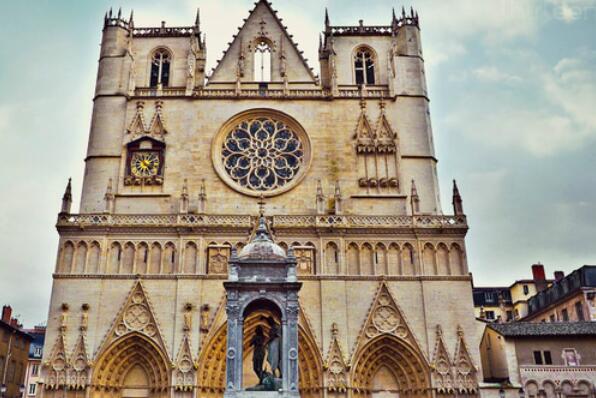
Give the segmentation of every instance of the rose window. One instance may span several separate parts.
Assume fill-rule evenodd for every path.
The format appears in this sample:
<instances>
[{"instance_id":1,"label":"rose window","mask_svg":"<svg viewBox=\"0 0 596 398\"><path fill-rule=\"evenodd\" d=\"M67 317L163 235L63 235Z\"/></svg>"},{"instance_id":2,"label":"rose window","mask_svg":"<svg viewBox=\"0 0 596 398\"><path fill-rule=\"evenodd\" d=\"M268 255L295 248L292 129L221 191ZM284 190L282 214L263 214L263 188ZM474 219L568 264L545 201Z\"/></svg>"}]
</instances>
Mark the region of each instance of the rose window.
<instances>
[{"instance_id":1,"label":"rose window","mask_svg":"<svg viewBox=\"0 0 596 398\"><path fill-rule=\"evenodd\" d=\"M303 174L307 165L308 141L304 132L284 117L277 117L272 115L247 117L238 120L224 129L218 144L219 159L214 159L219 165L220 175L231 185L245 193L254 196L262 194L269 195L277 194L291 188Z\"/></svg>"}]
</instances>

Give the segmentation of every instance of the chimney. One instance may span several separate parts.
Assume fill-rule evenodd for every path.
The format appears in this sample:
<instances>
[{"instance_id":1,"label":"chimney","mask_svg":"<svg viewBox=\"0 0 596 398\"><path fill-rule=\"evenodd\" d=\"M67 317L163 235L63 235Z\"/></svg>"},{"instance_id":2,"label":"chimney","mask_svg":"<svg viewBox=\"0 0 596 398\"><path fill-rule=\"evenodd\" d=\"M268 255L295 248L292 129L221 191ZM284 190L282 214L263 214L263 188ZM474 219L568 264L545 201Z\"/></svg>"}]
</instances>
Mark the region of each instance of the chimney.
<instances>
[{"instance_id":1,"label":"chimney","mask_svg":"<svg viewBox=\"0 0 596 398\"><path fill-rule=\"evenodd\" d=\"M555 271L554 274L554 278L556 282L557 282L561 281L564 277L565 276L563 271Z\"/></svg>"},{"instance_id":2,"label":"chimney","mask_svg":"<svg viewBox=\"0 0 596 398\"><path fill-rule=\"evenodd\" d=\"M4 305L2 309L2 321L3 321L10 324L10 323L12 316L12 310L11 306L7 305Z\"/></svg>"},{"instance_id":3,"label":"chimney","mask_svg":"<svg viewBox=\"0 0 596 398\"><path fill-rule=\"evenodd\" d=\"M533 280L536 286L537 291L539 292L543 291L546 287L546 278L545 274L544 267L542 264L538 263L533 265L532 266L532 274Z\"/></svg>"}]
</instances>

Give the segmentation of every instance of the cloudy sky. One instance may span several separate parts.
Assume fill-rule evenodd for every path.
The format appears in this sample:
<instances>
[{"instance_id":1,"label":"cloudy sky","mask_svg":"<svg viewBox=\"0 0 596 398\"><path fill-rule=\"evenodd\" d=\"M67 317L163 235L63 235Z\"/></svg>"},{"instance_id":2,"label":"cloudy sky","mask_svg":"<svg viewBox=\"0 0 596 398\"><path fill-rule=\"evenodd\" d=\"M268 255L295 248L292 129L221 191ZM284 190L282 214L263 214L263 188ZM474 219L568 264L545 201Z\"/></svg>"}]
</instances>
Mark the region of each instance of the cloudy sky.
<instances>
[{"instance_id":1,"label":"cloudy sky","mask_svg":"<svg viewBox=\"0 0 596 398\"><path fill-rule=\"evenodd\" d=\"M450 186L452 178L458 179L471 229L467 241L469 261L476 285L504 284L529 276L531 263L544 262L548 273L560 269L568 272L584 264L596 264L596 0L476 0L446 1L414 0L407 4L386 0L369 0L364 8L360 0L276 0L273 4L316 70L318 34L321 30L325 5L329 10L332 24L356 24L359 18L367 24L389 24L392 7L413 6L419 11L431 103L431 113L438 154L444 212L451 213ZM79 198L96 72L103 15L108 8L122 6L126 15L134 8L136 26L156 26L164 19L168 25L192 25L196 8L201 7L202 29L207 33L209 70L254 4L246 0L120 1L41 1L2 2L0 32L0 130L2 202L0 212L0 302L11 303L27 327L45 320L57 247L57 233L53 227L67 177L73 177L75 204Z\"/></svg>"}]
</instances>

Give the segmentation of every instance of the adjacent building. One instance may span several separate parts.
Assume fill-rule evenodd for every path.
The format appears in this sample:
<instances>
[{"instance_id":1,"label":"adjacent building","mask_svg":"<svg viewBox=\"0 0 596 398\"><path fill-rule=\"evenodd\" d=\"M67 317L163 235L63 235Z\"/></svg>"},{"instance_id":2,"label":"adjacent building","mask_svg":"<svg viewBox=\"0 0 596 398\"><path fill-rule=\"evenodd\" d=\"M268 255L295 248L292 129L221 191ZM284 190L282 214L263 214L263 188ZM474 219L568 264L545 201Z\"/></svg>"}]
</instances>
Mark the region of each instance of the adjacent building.
<instances>
[{"instance_id":1,"label":"adjacent building","mask_svg":"<svg viewBox=\"0 0 596 398\"><path fill-rule=\"evenodd\" d=\"M529 313L529 299L552 284L553 280L547 279L545 273L543 264L534 264L532 267L532 279L526 279L518 280L509 286L495 287L473 287L474 310L477 318L491 322L509 322L523 318ZM561 271L555 271L555 279L562 276Z\"/></svg>"},{"instance_id":2,"label":"adjacent building","mask_svg":"<svg viewBox=\"0 0 596 398\"><path fill-rule=\"evenodd\" d=\"M24 386L25 376L28 360L29 346L33 338L23 330L17 319L12 317L12 307L5 305L2 309L2 317L0 321L0 392L3 398L21 398L24 391Z\"/></svg>"},{"instance_id":3,"label":"adjacent building","mask_svg":"<svg viewBox=\"0 0 596 398\"><path fill-rule=\"evenodd\" d=\"M554 283L546 289L539 292L528 300L528 307L529 311L523 320L531 322L571 322L596 321L596 265L585 265L566 276L556 279Z\"/></svg>"},{"instance_id":4,"label":"adjacent building","mask_svg":"<svg viewBox=\"0 0 596 398\"><path fill-rule=\"evenodd\" d=\"M520 388L520 396L528 398L539 398L579 397L590 398L595 397L596 367L596 322L587 322L540 323L528 322L490 323L485 329L480 345L483 374L485 382L499 383L504 386Z\"/></svg>"},{"instance_id":5,"label":"adjacent building","mask_svg":"<svg viewBox=\"0 0 596 398\"><path fill-rule=\"evenodd\" d=\"M36 326L32 329L27 330L27 333L33 337L29 350L29 356L24 385L26 390L25 395L29 397L35 396L37 392L37 386L40 380L41 372L40 373L45 337L45 333L46 329L45 326Z\"/></svg>"}]
</instances>

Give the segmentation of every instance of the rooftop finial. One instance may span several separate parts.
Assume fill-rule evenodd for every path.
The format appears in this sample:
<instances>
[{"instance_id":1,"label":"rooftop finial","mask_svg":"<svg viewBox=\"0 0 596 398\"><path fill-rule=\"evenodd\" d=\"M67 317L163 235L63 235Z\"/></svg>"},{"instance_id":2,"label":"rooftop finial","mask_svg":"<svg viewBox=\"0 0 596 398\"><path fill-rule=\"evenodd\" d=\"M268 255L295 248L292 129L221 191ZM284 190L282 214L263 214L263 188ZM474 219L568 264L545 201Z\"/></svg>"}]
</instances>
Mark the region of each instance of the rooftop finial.
<instances>
[{"instance_id":1,"label":"rooftop finial","mask_svg":"<svg viewBox=\"0 0 596 398\"><path fill-rule=\"evenodd\" d=\"M463 201L461 196L455 179L453 181L453 188L452 203L453 207L454 215L462 215L464 214L463 205Z\"/></svg>"},{"instance_id":2,"label":"rooftop finial","mask_svg":"<svg viewBox=\"0 0 596 398\"><path fill-rule=\"evenodd\" d=\"M195 27L200 28L200 10L201 9L197 8L195 22Z\"/></svg>"},{"instance_id":3,"label":"rooftop finial","mask_svg":"<svg viewBox=\"0 0 596 398\"><path fill-rule=\"evenodd\" d=\"M131 11L129 19L129 25L133 26L134 24L134 10L131 9Z\"/></svg>"},{"instance_id":4,"label":"rooftop finial","mask_svg":"<svg viewBox=\"0 0 596 398\"><path fill-rule=\"evenodd\" d=\"M62 202L61 213L64 213L69 214L71 210L72 201L71 182L71 178L69 178L68 181L64 194L62 198Z\"/></svg>"},{"instance_id":5,"label":"rooftop finial","mask_svg":"<svg viewBox=\"0 0 596 398\"><path fill-rule=\"evenodd\" d=\"M410 194L411 207L412 215L418 214L420 209L419 204L420 200L418 195L417 190L414 179L412 179L411 182L411 196Z\"/></svg>"},{"instance_id":6,"label":"rooftop finial","mask_svg":"<svg viewBox=\"0 0 596 398\"><path fill-rule=\"evenodd\" d=\"M402 7L402 18L405 19L406 15L405 9L403 5Z\"/></svg>"},{"instance_id":7,"label":"rooftop finial","mask_svg":"<svg viewBox=\"0 0 596 398\"><path fill-rule=\"evenodd\" d=\"M328 13L328 9L326 7L325 10L325 29L326 31L329 30L330 25L330 21Z\"/></svg>"},{"instance_id":8,"label":"rooftop finial","mask_svg":"<svg viewBox=\"0 0 596 398\"><path fill-rule=\"evenodd\" d=\"M118 11L117 18L120 19L121 19L122 13L122 9L120 6Z\"/></svg>"}]
</instances>

